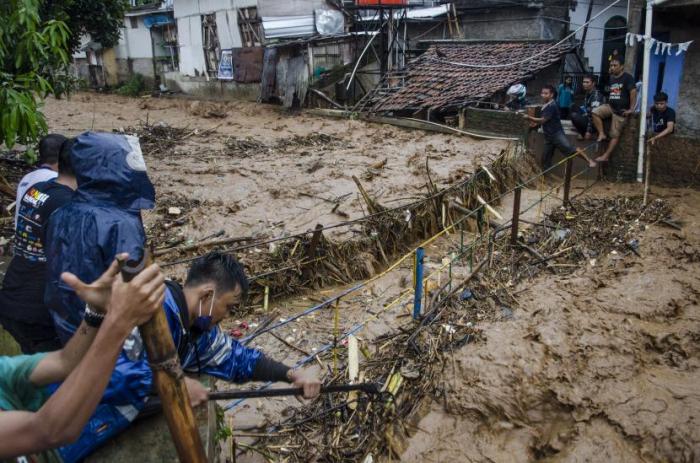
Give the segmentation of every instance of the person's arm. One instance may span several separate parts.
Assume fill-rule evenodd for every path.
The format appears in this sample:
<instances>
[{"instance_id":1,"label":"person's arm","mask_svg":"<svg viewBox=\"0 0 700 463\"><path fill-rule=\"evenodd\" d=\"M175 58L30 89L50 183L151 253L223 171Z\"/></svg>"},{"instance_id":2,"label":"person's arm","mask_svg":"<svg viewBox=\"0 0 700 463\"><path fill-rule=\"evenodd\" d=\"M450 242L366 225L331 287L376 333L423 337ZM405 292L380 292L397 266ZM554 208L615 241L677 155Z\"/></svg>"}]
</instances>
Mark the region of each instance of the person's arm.
<instances>
[{"instance_id":1,"label":"person's arm","mask_svg":"<svg viewBox=\"0 0 700 463\"><path fill-rule=\"evenodd\" d=\"M164 295L163 277L158 267L152 265L127 284L119 276L115 278L106 317L92 344L83 358L61 386L37 412L14 411L0 413L0 458L39 452L72 442L77 438L101 399L124 341L135 325L139 325L150 319L155 311L161 308ZM47 370L40 363L30 377L30 382L41 385L59 370L55 365Z\"/></svg>"},{"instance_id":2,"label":"person's arm","mask_svg":"<svg viewBox=\"0 0 700 463\"><path fill-rule=\"evenodd\" d=\"M666 128L661 132L650 138L650 139L647 141L653 145L660 139L667 136L672 133L673 133L674 129L675 123L674 121L668 121L667 124Z\"/></svg>"},{"instance_id":3,"label":"person's arm","mask_svg":"<svg viewBox=\"0 0 700 463\"><path fill-rule=\"evenodd\" d=\"M63 381L78 364L85 354L92 343L97 333L97 329L89 326L83 321L76 332L63 349L48 353L37 366L30 379L34 385L44 385L56 382ZM62 275L62 280L73 289L83 301L87 301L95 312L103 313L111 295L111 287L119 271L118 263L116 258L99 279L88 285L79 280L75 275L68 273ZM129 254L121 254L119 258L126 258Z\"/></svg>"},{"instance_id":4,"label":"person's arm","mask_svg":"<svg viewBox=\"0 0 700 463\"><path fill-rule=\"evenodd\" d=\"M259 381L288 382L304 389L304 398L314 398L320 391L320 380L306 371L293 369L281 363L271 359L258 350L246 347L223 332L217 325L198 339L195 346L198 352L190 354L184 363L188 365L192 363L190 357L198 355L201 365L201 372L233 382L240 383L248 381Z\"/></svg>"}]
</instances>

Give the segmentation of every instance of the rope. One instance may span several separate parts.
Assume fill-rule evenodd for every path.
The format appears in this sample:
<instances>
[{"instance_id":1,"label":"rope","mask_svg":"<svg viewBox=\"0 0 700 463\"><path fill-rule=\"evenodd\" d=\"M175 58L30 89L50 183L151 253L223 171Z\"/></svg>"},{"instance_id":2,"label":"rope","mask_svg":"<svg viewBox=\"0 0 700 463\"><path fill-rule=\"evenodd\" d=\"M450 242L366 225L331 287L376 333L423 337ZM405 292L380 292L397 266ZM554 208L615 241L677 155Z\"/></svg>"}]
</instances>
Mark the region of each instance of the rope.
<instances>
[{"instance_id":1,"label":"rope","mask_svg":"<svg viewBox=\"0 0 700 463\"><path fill-rule=\"evenodd\" d=\"M241 340L242 343L246 343L260 335L278 328L309 314L363 287L388 273L395 268L408 257L412 256L415 249L402 257L390 267L378 275L348 289L334 297L302 312L284 321L280 322ZM404 298L416 290L413 288L408 288L380 310L356 324L338 338L339 342L356 333L370 322L377 319L383 314L396 305ZM435 275L441 272L455 261L463 257L468 250L473 250L477 243L482 242L487 234L483 234L478 238L472 241L469 246L464 248L461 253L453 257L449 255L449 260L422 279L424 284ZM575 153L564 158L546 170L499 196L497 200L510 193L516 188L524 186L533 180L543 176L548 172L578 155ZM298 361L292 368L297 368L310 362L317 356L333 348L336 343L327 343L311 354ZM470 213L432 237L423 242L419 247L424 246L432 242L440 236L448 229L454 228L455 225L460 224L486 205L482 204ZM565 183L561 183L555 187L551 188L549 192L534 203L521 211L519 215L524 214L535 206L541 204L543 200L551 195ZM224 406L224 410L228 411L247 399L239 399ZM572 180L577 178L592 169L587 166L584 170L573 176ZM267 389L273 382L267 382L259 389ZM513 219L509 219L501 228L506 227ZM592 143L583 148L587 149L596 143ZM587 187L586 191L592 187L597 181Z\"/></svg>"}]
</instances>

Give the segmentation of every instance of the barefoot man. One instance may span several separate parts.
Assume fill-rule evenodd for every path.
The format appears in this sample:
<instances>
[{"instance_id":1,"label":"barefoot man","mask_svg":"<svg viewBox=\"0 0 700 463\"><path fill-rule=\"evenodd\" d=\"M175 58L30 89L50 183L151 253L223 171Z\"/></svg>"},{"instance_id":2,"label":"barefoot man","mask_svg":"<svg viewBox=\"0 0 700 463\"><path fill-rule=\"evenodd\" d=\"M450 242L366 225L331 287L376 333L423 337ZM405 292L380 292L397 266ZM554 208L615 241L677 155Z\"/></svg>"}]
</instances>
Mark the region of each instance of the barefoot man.
<instances>
[{"instance_id":1,"label":"barefoot man","mask_svg":"<svg viewBox=\"0 0 700 463\"><path fill-rule=\"evenodd\" d=\"M624 67L619 57L613 57L610 61L610 91L608 103L593 109L592 120L598 134L597 142L601 142L607 140L603 125L603 119L611 119L611 124L609 134L610 141L606 150L596 161L607 162L612 152L619 142L620 137L629 116L634 113L637 93L634 78L628 73L624 72Z\"/></svg>"},{"instance_id":2,"label":"barefoot man","mask_svg":"<svg viewBox=\"0 0 700 463\"><path fill-rule=\"evenodd\" d=\"M555 102L556 92L553 86L549 85L545 85L541 91L541 97L544 103L541 110L541 117L536 117L524 114L524 118L531 122L542 125L544 136L544 150L542 158L542 168L544 172L552 167L554 153L556 148L565 156L569 156L574 153L576 153L584 158L588 162L590 167L595 167L596 163L590 159L586 155L583 151L574 147L568 139L565 134L561 123L559 110Z\"/></svg>"}]
</instances>

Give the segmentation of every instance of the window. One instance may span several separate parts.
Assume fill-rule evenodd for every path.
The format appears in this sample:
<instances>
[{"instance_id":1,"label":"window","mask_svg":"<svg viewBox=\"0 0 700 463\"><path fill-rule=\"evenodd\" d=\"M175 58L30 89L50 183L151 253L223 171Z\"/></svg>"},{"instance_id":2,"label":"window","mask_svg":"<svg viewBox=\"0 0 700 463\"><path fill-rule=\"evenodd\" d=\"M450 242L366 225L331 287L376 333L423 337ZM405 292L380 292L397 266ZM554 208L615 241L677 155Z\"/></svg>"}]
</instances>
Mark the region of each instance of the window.
<instances>
[{"instance_id":1,"label":"window","mask_svg":"<svg viewBox=\"0 0 700 463\"><path fill-rule=\"evenodd\" d=\"M130 16L129 19L130 28L134 29L138 28L138 17L134 16Z\"/></svg>"},{"instance_id":2,"label":"window","mask_svg":"<svg viewBox=\"0 0 700 463\"><path fill-rule=\"evenodd\" d=\"M207 74L211 77L215 77L218 72L219 59L221 52L218 38L215 14L201 15L202 27L203 47L206 69Z\"/></svg>"},{"instance_id":3,"label":"window","mask_svg":"<svg viewBox=\"0 0 700 463\"><path fill-rule=\"evenodd\" d=\"M250 47L262 45L260 26L261 22L257 12L257 7L248 7L246 8L240 8L237 10L238 18L238 24L242 42L244 47Z\"/></svg>"}]
</instances>

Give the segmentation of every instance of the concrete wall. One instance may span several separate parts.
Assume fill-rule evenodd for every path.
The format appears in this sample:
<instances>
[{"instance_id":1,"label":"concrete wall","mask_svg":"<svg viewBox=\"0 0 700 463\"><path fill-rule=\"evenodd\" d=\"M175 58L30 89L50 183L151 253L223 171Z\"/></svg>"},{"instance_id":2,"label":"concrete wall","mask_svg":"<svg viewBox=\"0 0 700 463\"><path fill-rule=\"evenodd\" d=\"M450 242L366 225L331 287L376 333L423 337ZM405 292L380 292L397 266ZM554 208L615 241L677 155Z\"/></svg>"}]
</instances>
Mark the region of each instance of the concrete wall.
<instances>
[{"instance_id":1,"label":"concrete wall","mask_svg":"<svg viewBox=\"0 0 700 463\"><path fill-rule=\"evenodd\" d=\"M587 30L586 41L584 45L584 55L588 60L588 64L592 67L594 72L601 72L601 65L603 49L603 44L605 24L609 19L615 16L621 16L627 19L627 2L620 2L619 4L609 9L599 17L592 21ZM589 5L589 1L578 1L576 7L571 13L571 31L575 30L585 23ZM596 2L594 0L591 17L592 18L599 14L610 2ZM576 34L576 40L582 40L583 29ZM627 31L621 31L622 34Z\"/></svg>"},{"instance_id":2,"label":"concrete wall","mask_svg":"<svg viewBox=\"0 0 700 463\"><path fill-rule=\"evenodd\" d=\"M468 131L512 137L527 137L529 126L522 116L511 111L494 110L468 107L464 110L463 123L463 128Z\"/></svg>"},{"instance_id":3,"label":"concrete wall","mask_svg":"<svg viewBox=\"0 0 700 463\"><path fill-rule=\"evenodd\" d=\"M651 148L651 182L657 184L675 186L691 186L700 189L700 139L675 134L660 141L658 145ZM631 118L620 140L620 144L612 156L609 165L606 169L606 176L613 180L633 181L636 179L638 151L639 118L636 116Z\"/></svg>"},{"instance_id":4,"label":"concrete wall","mask_svg":"<svg viewBox=\"0 0 700 463\"><path fill-rule=\"evenodd\" d=\"M503 40L542 39L546 40L559 39L565 35L566 27L564 22L543 18L543 16L566 18L566 9L556 9L551 11L518 7L506 9L502 8L473 12L460 15L465 39L484 40Z\"/></svg>"},{"instance_id":5,"label":"concrete wall","mask_svg":"<svg viewBox=\"0 0 700 463\"><path fill-rule=\"evenodd\" d=\"M216 14L217 34L222 49L242 47L242 43L237 20L237 8L256 6L258 0L174 0L174 15L176 19L178 28L178 40L180 64L180 72L186 76L194 76L203 75L206 68L203 50L202 37L201 14Z\"/></svg>"},{"instance_id":6,"label":"concrete wall","mask_svg":"<svg viewBox=\"0 0 700 463\"><path fill-rule=\"evenodd\" d=\"M260 17L291 16L308 15L313 14L315 9L329 8L327 4L324 0L258 0L258 12Z\"/></svg>"},{"instance_id":7,"label":"concrete wall","mask_svg":"<svg viewBox=\"0 0 700 463\"><path fill-rule=\"evenodd\" d=\"M204 99L227 100L239 100L256 102L260 94L260 83L250 83L246 84L230 81L208 80L204 77L196 77L184 76L178 72L165 73L165 83L169 89L182 92L195 97Z\"/></svg>"}]
</instances>

